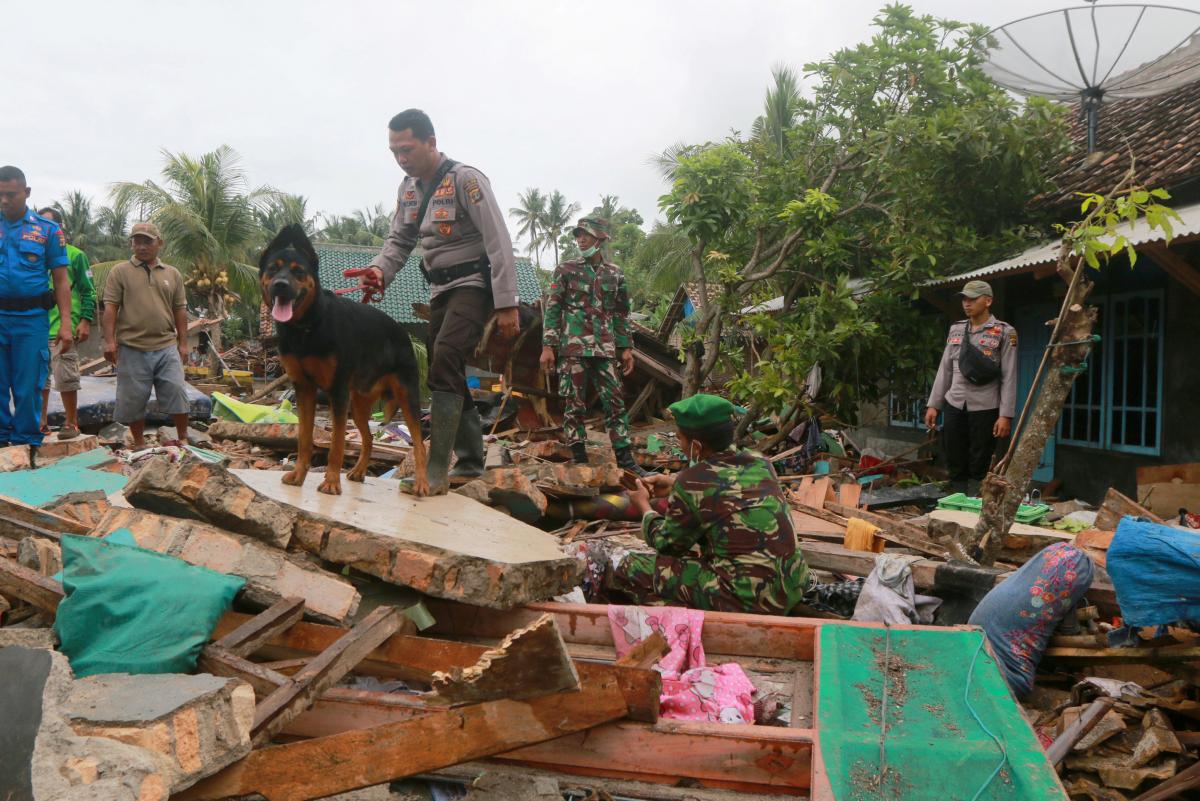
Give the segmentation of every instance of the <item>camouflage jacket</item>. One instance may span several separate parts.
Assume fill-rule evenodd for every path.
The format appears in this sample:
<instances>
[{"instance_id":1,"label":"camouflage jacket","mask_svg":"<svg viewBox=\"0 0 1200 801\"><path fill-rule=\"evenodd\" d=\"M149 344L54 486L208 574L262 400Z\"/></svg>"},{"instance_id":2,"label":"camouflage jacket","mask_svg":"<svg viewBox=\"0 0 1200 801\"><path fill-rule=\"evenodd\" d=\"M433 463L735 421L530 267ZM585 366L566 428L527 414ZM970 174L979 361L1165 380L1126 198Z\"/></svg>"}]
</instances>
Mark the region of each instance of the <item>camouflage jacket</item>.
<instances>
[{"instance_id":1,"label":"camouflage jacket","mask_svg":"<svg viewBox=\"0 0 1200 801\"><path fill-rule=\"evenodd\" d=\"M698 548L700 557L717 569L751 581L764 580L790 595L802 592L809 584L808 568L797 546L789 508L771 463L759 454L743 449L732 449L717 454L680 472L673 486L666 516L649 511L642 520L643 538L661 554L683 557Z\"/></svg>"},{"instance_id":2,"label":"camouflage jacket","mask_svg":"<svg viewBox=\"0 0 1200 801\"><path fill-rule=\"evenodd\" d=\"M548 293L543 320L543 345L557 349L559 357L593 357L616 358L618 350L632 347L628 318L630 305L623 272L619 266L606 261L594 266L581 259L563 262L555 270Z\"/></svg>"}]
</instances>

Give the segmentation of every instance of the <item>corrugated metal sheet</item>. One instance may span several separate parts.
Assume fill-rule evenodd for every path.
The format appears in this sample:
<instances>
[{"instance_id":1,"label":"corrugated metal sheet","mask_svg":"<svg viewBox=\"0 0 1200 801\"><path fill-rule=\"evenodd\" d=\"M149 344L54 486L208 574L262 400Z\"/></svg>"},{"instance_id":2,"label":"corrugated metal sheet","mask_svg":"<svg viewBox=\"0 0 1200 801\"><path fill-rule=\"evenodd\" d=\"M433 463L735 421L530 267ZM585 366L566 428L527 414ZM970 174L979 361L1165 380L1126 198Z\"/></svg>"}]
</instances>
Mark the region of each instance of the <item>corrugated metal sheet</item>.
<instances>
[{"instance_id":1,"label":"corrugated metal sheet","mask_svg":"<svg viewBox=\"0 0 1200 801\"><path fill-rule=\"evenodd\" d=\"M1057 260L1061 239L1030 248L1015 257L964 273L928 282L926 286L935 288L961 284L971 280L1015 274L1040 265L1053 263ZM1172 223L1173 235L1177 237L1200 233L1200 202L1176 209L1181 219ZM1138 219L1131 232L1127 226L1122 228L1121 232L1134 246L1166 239L1162 230L1152 230L1144 219Z\"/></svg>"}]
</instances>

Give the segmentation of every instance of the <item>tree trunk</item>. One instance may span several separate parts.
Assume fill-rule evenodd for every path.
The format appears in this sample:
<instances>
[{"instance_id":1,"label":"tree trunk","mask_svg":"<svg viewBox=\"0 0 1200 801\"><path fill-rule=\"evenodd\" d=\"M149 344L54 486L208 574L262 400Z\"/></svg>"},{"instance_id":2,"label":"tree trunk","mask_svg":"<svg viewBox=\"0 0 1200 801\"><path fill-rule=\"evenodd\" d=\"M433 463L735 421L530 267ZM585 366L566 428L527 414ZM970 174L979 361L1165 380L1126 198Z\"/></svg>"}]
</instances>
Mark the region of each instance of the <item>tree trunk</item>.
<instances>
[{"instance_id":1,"label":"tree trunk","mask_svg":"<svg viewBox=\"0 0 1200 801\"><path fill-rule=\"evenodd\" d=\"M209 376L214 379L221 377L223 369L218 356L222 348L222 333L220 324L208 329L210 347L206 355L209 368ZM210 294L208 306L215 318L219 319L223 315L224 307L223 298Z\"/></svg>"},{"instance_id":2,"label":"tree trunk","mask_svg":"<svg viewBox=\"0 0 1200 801\"><path fill-rule=\"evenodd\" d=\"M1098 313L1096 308L1082 305L1094 285L1080 275L1067 304L1067 310L1057 338L1057 342L1084 343L1054 347L1046 364L1046 372L1023 429L1015 433L1018 437L1012 456L1003 467L1003 474L989 473L981 488L983 504L977 525L965 550L975 556L983 566L993 563L1012 524L1047 441L1054 430L1070 390L1079 373L1074 369L1086 360L1091 350L1090 339ZM1074 269L1083 270L1081 264Z\"/></svg>"}]
</instances>

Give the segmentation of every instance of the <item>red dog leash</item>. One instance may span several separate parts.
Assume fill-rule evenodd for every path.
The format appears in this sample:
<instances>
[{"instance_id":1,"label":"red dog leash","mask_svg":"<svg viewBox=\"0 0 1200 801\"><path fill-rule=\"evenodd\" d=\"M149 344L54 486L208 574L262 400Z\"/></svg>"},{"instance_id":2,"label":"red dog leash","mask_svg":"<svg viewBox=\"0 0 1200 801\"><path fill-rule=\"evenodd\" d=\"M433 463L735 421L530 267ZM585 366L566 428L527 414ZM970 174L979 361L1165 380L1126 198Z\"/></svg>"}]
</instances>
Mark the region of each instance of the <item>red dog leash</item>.
<instances>
[{"instance_id":1,"label":"red dog leash","mask_svg":"<svg viewBox=\"0 0 1200 801\"><path fill-rule=\"evenodd\" d=\"M383 298L383 288L373 281L365 285L343 288L334 290L334 294L341 295L360 291L364 292L361 303L370 303ZM343 273L344 278L358 278L364 275L373 275L370 267L346 269Z\"/></svg>"}]
</instances>

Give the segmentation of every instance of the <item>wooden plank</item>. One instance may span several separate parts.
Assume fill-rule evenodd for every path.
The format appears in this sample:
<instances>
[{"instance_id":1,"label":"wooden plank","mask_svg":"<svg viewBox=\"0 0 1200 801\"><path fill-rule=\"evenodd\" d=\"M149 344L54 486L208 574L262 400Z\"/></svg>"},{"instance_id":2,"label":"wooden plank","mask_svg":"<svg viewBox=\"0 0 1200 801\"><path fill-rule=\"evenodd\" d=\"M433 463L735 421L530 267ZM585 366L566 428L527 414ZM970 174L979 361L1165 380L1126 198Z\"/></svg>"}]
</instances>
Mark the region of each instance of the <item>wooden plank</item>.
<instances>
[{"instance_id":1,"label":"wooden plank","mask_svg":"<svg viewBox=\"0 0 1200 801\"><path fill-rule=\"evenodd\" d=\"M63 533L87 535L91 529L82 523L24 503L16 499L0 495L0 536L19 540L31 534L46 537L57 541Z\"/></svg>"},{"instance_id":2,"label":"wooden plank","mask_svg":"<svg viewBox=\"0 0 1200 801\"><path fill-rule=\"evenodd\" d=\"M496 758L504 762L602 776L671 784L698 783L704 786L721 786L736 783L762 792L768 788L799 790L809 787L814 734L811 730L731 724L713 724L664 720L653 726L621 722L506 753Z\"/></svg>"},{"instance_id":3,"label":"wooden plank","mask_svg":"<svg viewBox=\"0 0 1200 801\"><path fill-rule=\"evenodd\" d=\"M215 644L236 656L247 657L253 655L264 642L274 638L280 633L300 621L304 612L304 598L284 598L261 613L251 618L218 640Z\"/></svg>"},{"instance_id":4,"label":"wooden plank","mask_svg":"<svg viewBox=\"0 0 1200 801\"><path fill-rule=\"evenodd\" d=\"M382 606L374 610L356 626L323 652L256 708L252 736L255 746L262 746L290 720L309 707L322 692L335 684L369 654L401 628L403 617L396 607Z\"/></svg>"},{"instance_id":5,"label":"wooden plank","mask_svg":"<svg viewBox=\"0 0 1200 801\"><path fill-rule=\"evenodd\" d=\"M1179 644L1158 647L1106 648L1052 647L1045 651L1044 658L1080 664L1130 664L1187 662L1200 660L1200 646L1188 644Z\"/></svg>"},{"instance_id":6,"label":"wooden plank","mask_svg":"<svg viewBox=\"0 0 1200 801\"><path fill-rule=\"evenodd\" d=\"M1185 508L1193 512L1200 512L1200 464L1157 465L1136 468L1137 497L1146 509L1165 518L1176 518L1179 509Z\"/></svg>"},{"instance_id":7,"label":"wooden plank","mask_svg":"<svg viewBox=\"0 0 1200 801\"><path fill-rule=\"evenodd\" d=\"M14 597L26 602L42 611L53 615L64 596L61 584L21 565L12 559L0 557L0 593Z\"/></svg>"},{"instance_id":8,"label":"wooden plank","mask_svg":"<svg viewBox=\"0 0 1200 801\"><path fill-rule=\"evenodd\" d=\"M202 650L197 663L197 671L223 677L240 679L251 685L254 690L256 698L260 701L269 697L281 687L289 685L291 678L268 667L251 662L218 645L208 645Z\"/></svg>"},{"instance_id":9,"label":"wooden plank","mask_svg":"<svg viewBox=\"0 0 1200 801\"><path fill-rule=\"evenodd\" d=\"M1157 523L1163 523L1162 519L1113 488L1109 488L1095 521L1095 527L1099 529L1113 531L1124 516L1137 516L1146 517Z\"/></svg>"},{"instance_id":10,"label":"wooden plank","mask_svg":"<svg viewBox=\"0 0 1200 801\"><path fill-rule=\"evenodd\" d=\"M921 553L943 559L948 558L948 553L946 548L929 538L926 533L919 527L887 515L849 507L826 501L825 509L845 517L858 517L880 528L876 536L889 542L906 547Z\"/></svg>"},{"instance_id":11,"label":"wooden plank","mask_svg":"<svg viewBox=\"0 0 1200 801\"><path fill-rule=\"evenodd\" d=\"M814 703L814 663L803 663L795 671L792 702L789 724L789 728L811 729L815 728Z\"/></svg>"},{"instance_id":12,"label":"wooden plank","mask_svg":"<svg viewBox=\"0 0 1200 801\"><path fill-rule=\"evenodd\" d=\"M847 482L840 485L837 490L838 504L843 507L855 509L859 508L862 491L862 486L855 482Z\"/></svg>"},{"instance_id":13,"label":"wooden plank","mask_svg":"<svg viewBox=\"0 0 1200 801\"><path fill-rule=\"evenodd\" d=\"M544 614L536 621L511 633L497 646L488 650L472 665L434 673L432 691L426 698L431 704L453 705L503 699L522 700L557 692L578 690L579 678L552 615Z\"/></svg>"},{"instance_id":14,"label":"wooden plank","mask_svg":"<svg viewBox=\"0 0 1200 801\"><path fill-rule=\"evenodd\" d=\"M430 710L396 722L273 747L260 748L228 768L171 797L177 801L206 801L258 794L270 801L305 801L375 785L585 730L626 715L626 700L615 678L600 666L580 664L580 692L557 693L526 701L492 701L446 710Z\"/></svg>"},{"instance_id":15,"label":"wooden plank","mask_svg":"<svg viewBox=\"0 0 1200 801\"><path fill-rule=\"evenodd\" d=\"M620 666L648 669L657 663L670 649L669 645L661 632L656 631L648 637L635 645L623 656L617 659L616 664Z\"/></svg>"}]
</instances>

